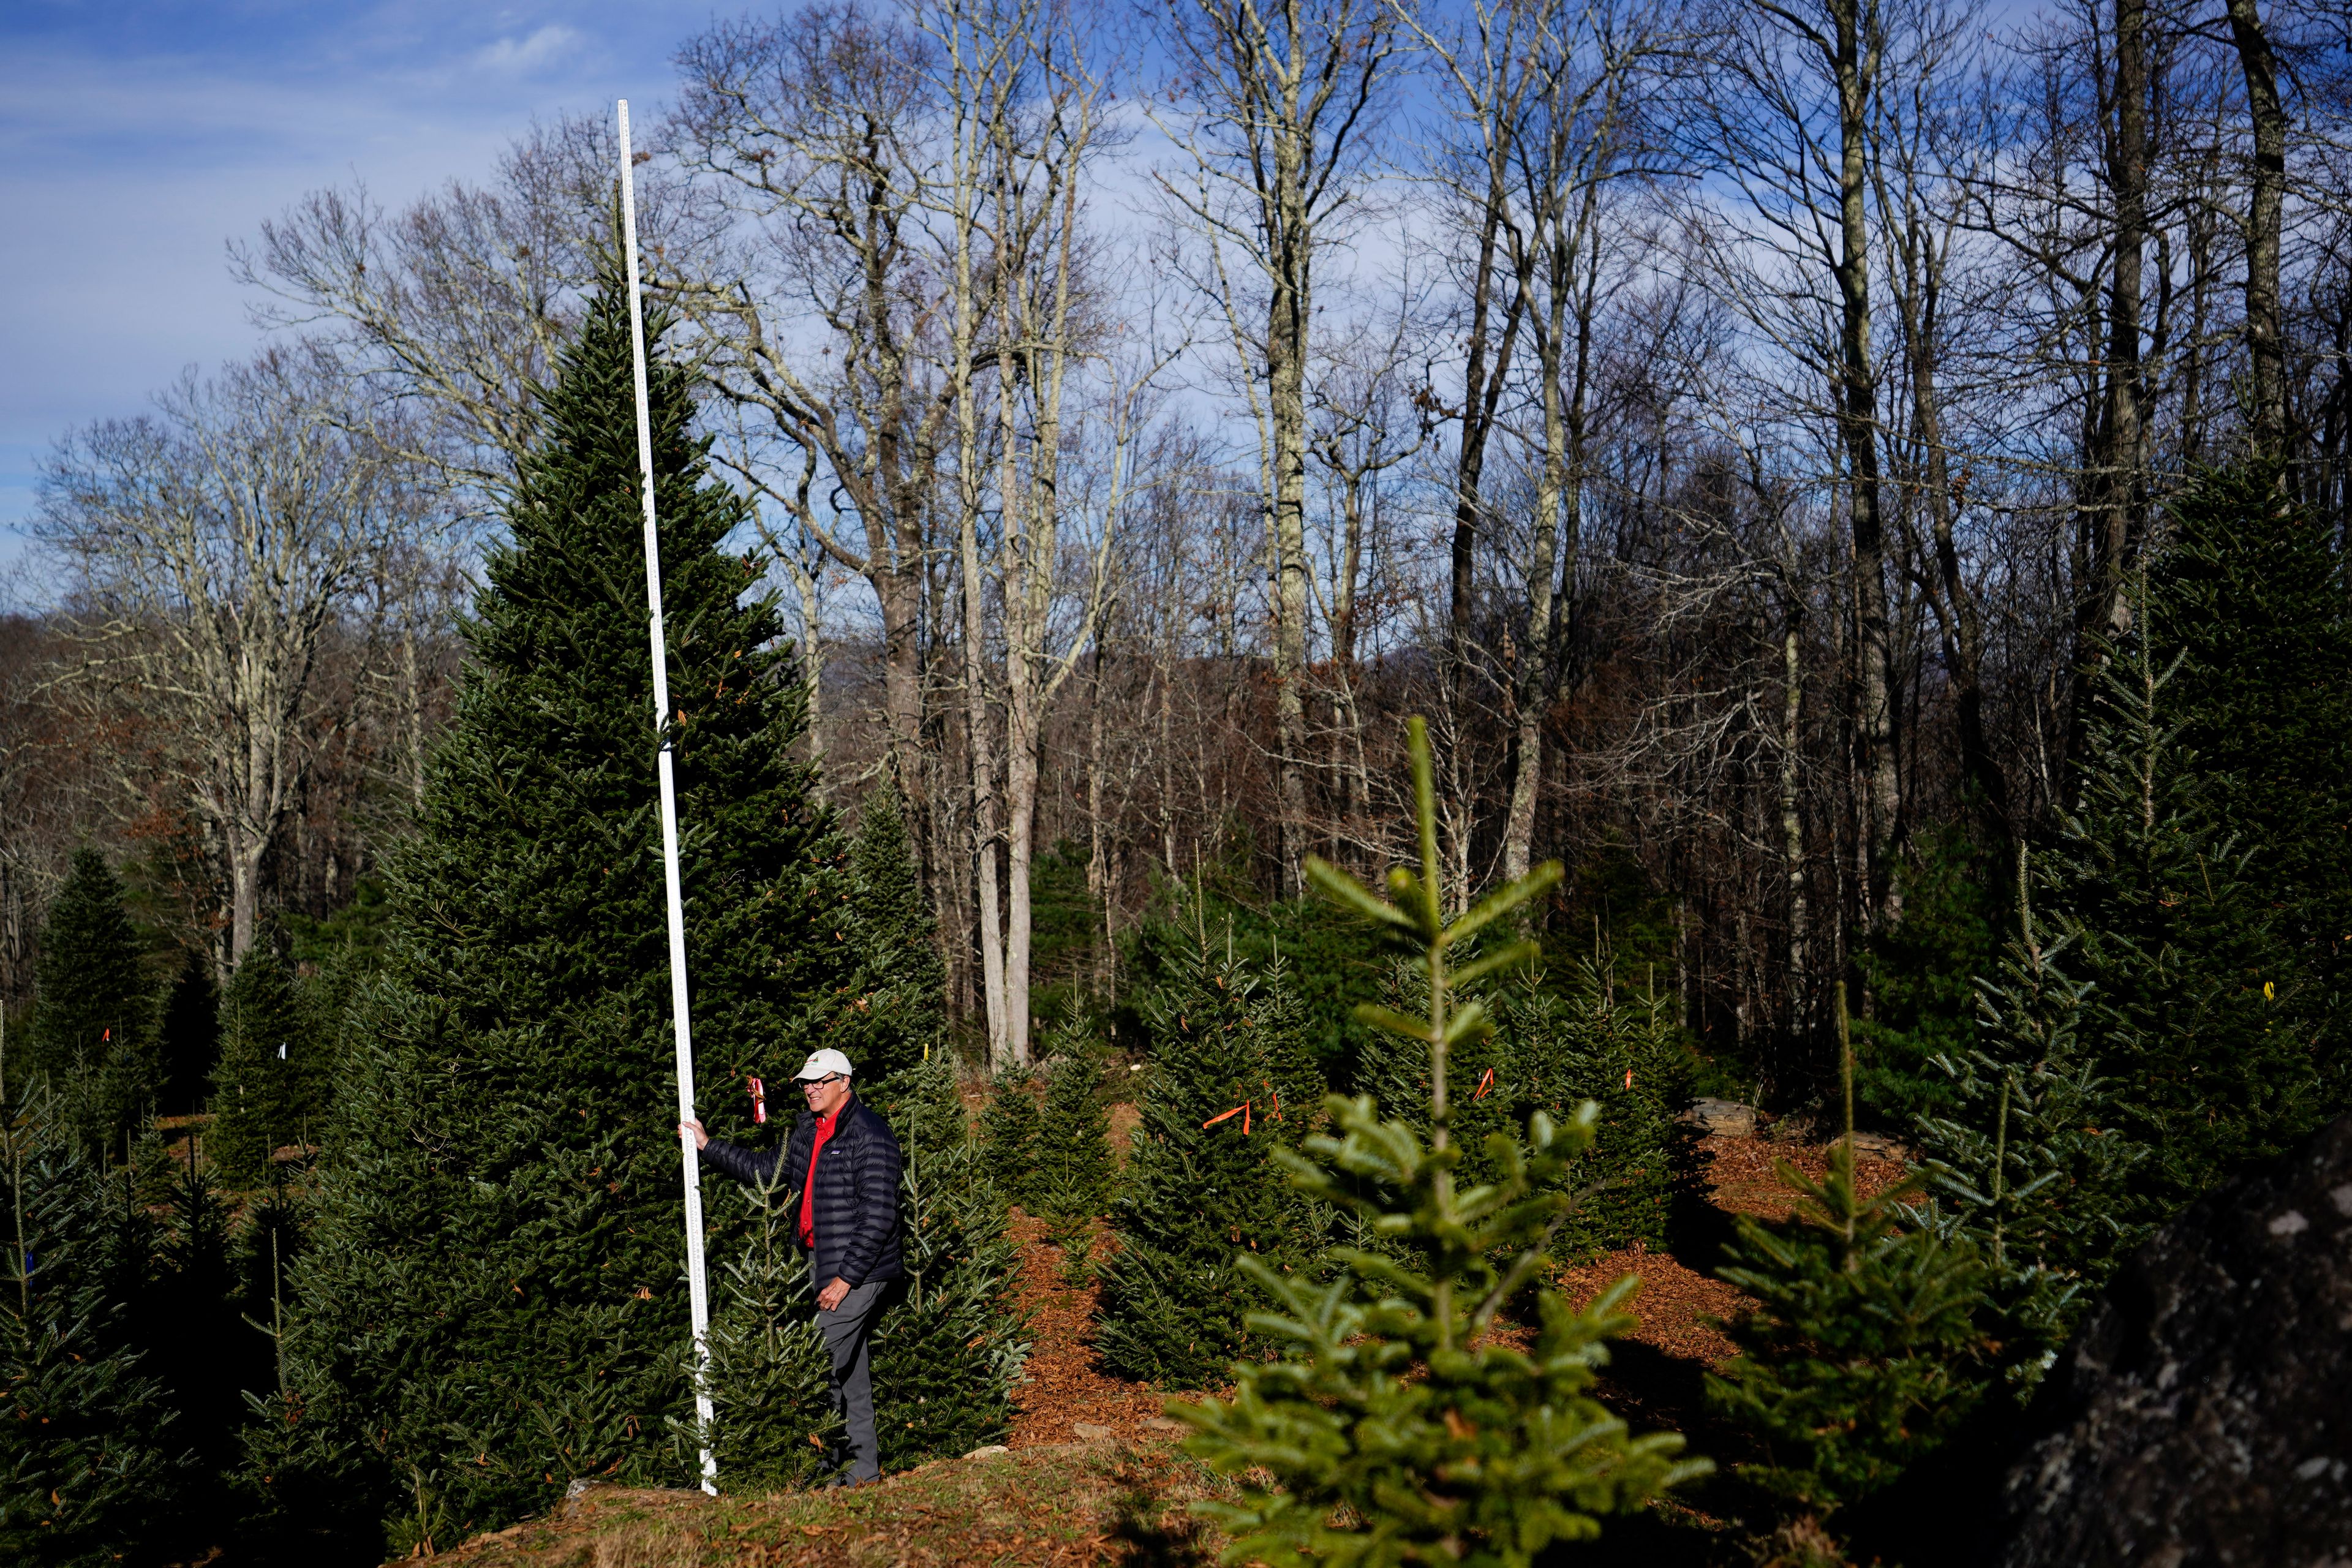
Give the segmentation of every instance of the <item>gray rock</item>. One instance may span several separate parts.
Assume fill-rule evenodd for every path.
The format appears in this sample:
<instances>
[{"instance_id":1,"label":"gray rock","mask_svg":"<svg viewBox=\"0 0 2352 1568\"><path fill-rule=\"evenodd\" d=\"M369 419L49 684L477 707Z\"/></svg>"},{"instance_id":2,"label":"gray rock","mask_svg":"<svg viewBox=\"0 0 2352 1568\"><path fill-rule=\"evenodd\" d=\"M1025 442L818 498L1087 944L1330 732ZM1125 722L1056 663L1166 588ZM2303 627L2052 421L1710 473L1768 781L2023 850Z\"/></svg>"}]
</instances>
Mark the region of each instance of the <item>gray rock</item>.
<instances>
[{"instance_id":1,"label":"gray rock","mask_svg":"<svg viewBox=\"0 0 2352 1568\"><path fill-rule=\"evenodd\" d=\"M2339 1568L2352 1564L2352 1115L2343 1116L2289 1156L2189 1207L2130 1258L2054 1368L2035 1415L2036 1439L2008 1475L2003 1493L2003 1568Z\"/></svg>"},{"instance_id":2,"label":"gray rock","mask_svg":"<svg viewBox=\"0 0 2352 1568\"><path fill-rule=\"evenodd\" d=\"M1860 1131L1854 1134L1854 1144L1858 1155L1897 1163L1908 1164L1916 1163L1916 1153L1908 1145L1886 1134Z\"/></svg>"},{"instance_id":3,"label":"gray rock","mask_svg":"<svg viewBox=\"0 0 2352 1568\"><path fill-rule=\"evenodd\" d=\"M1753 1136L1758 1127L1758 1113L1754 1108L1733 1100L1712 1098L1698 1098L1681 1115L1681 1120L1696 1126L1706 1134L1735 1137Z\"/></svg>"}]
</instances>

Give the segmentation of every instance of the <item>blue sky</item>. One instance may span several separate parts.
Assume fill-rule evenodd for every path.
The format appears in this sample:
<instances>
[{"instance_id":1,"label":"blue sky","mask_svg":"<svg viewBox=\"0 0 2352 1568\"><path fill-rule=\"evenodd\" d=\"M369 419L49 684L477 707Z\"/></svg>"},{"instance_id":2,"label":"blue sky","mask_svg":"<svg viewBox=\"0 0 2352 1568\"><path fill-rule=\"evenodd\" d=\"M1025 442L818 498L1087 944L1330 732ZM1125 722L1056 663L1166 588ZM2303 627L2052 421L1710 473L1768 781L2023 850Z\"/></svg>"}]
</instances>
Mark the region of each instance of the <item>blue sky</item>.
<instances>
[{"instance_id":1,"label":"blue sky","mask_svg":"<svg viewBox=\"0 0 2352 1568\"><path fill-rule=\"evenodd\" d=\"M261 340L246 317L250 296L228 278L224 247L314 187L359 181L390 206L450 178L485 174L503 143L534 118L629 98L641 118L669 94L674 47L712 18L740 7L709 4L467 4L447 0L384 4L75 4L68 0L5 0L0 6L0 560L21 555L14 527L30 511L38 458L58 434L95 418L134 413L185 365L209 366L247 352Z\"/></svg>"}]
</instances>

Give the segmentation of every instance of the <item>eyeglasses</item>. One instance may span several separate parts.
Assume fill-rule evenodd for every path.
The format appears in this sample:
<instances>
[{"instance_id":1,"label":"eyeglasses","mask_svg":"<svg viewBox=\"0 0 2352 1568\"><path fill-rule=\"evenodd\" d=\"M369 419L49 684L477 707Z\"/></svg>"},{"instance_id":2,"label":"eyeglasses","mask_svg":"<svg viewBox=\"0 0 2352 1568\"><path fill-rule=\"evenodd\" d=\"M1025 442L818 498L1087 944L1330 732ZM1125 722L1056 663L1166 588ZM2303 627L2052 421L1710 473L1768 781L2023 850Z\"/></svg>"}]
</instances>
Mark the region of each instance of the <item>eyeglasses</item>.
<instances>
[{"instance_id":1,"label":"eyeglasses","mask_svg":"<svg viewBox=\"0 0 2352 1568\"><path fill-rule=\"evenodd\" d=\"M803 1080L800 1085L804 1093L847 1081L843 1075L834 1075L816 1080Z\"/></svg>"}]
</instances>

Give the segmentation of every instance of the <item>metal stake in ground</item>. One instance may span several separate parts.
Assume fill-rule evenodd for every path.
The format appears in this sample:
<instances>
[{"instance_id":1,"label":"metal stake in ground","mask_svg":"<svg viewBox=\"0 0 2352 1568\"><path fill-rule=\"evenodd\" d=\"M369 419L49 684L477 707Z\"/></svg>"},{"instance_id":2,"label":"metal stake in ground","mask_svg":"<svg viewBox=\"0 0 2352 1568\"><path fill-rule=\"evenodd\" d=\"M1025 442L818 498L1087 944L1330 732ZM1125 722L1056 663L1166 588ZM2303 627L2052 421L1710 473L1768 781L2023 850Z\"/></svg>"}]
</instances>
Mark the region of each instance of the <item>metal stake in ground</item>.
<instances>
[{"instance_id":1,"label":"metal stake in ground","mask_svg":"<svg viewBox=\"0 0 2352 1568\"><path fill-rule=\"evenodd\" d=\"M656 722L660 738L657 770L664 858L679 1121L698 1121L696 1112L674 776L673 742L676 719L669 703L648 401L647 376L634 204L633 168L627 102L618 104L621 202L632 335L635 393ZM709 1385L709 1310L698 1150L691 1136L680 1131L695 1388L703 1490L716 1496L716 1465L709 1443L714 1414Z\"/></svg>"}]
</instances>

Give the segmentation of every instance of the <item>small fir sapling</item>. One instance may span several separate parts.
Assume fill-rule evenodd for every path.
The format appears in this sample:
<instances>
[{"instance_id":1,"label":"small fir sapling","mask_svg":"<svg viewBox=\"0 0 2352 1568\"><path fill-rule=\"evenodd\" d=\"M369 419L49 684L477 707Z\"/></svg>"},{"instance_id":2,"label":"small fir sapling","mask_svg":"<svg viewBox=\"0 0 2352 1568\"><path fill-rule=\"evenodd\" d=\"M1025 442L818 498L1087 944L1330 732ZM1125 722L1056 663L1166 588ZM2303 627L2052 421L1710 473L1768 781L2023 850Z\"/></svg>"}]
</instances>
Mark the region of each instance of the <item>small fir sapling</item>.
<instances>
[{"instance_id":1,"label":"small fir sapling","mask_svg":"<svg viewBox=\"0 0 2352 1568\"><path fill-rule=\"evenodd\" d=\"M1515 1032L1499 1028L1465 1037L1444 1056L1450 1081L1449 1137L1459 1152L1458 1180L1478 1184L1493 1180L1500 1169L1486 1154L1490 1136L1498 1132L1510 1136L1524 1125L1530 1079ZM1356 1086L1387 1109L1391 1118L1408 1121L1425 1141L1433 1133L1428 1109L1432 1102L1433 1055L1426 1041L1378 1029L1359 1051ZM1420 960L1402 959L1392 965L1381 1002L1393 1012L1409 1016L1427 1012L1430 984Z\"/></svg>"},{"instance_id":2,"label":"small fir sapling","mask_svg":"<svg viewBox=\"0 0 2352 1568\"><path fill-rule=\"evenodd\" d=\"M936 915L924 893L900 792L887 773L868 791L860 805L860 823L847 856L850 942L858 970L847 991L848 1003L826 1030L825 1042L844 1050L869 1083L920 1064L942 1046L947 1027L945 969L938 941Z\"/></svg>"},{"instance_id":3,"label":"small fir sapling","mask_svg":"<svg viewBox=\"0 0 2352 1568\"><path fill-rule=\"evenodd\" d=\"M1357 1014L1369 1026L1419 1042L1429 1053L1426 1142L1411 1121L1382 1118L1372 1098L1327 1100L1333 1129L1277 1157L1317 1201L1365 1216L1389 1246L1337 1250L1344 1272L1320 1286L1244 1257L1236 1264L1277 1306L1251 1323L1281 1354L1234 1364L1233 1400L1171 1401L1170 1412L1197 1428L1186 1449L1237 1482L1234 1500L1195 1504L1232 1537L1223 1560L1274 1564L1530 1563L1555 1542L1593 1538L1602 1515L1632 1510L1710 1467L1679 1456L1683 1439L1667 1433L1635 1438L1591 1395L1605 1340L1633 1325L1620 1309L1635 1286L1623 1279L1580 1312L1537 1281L1569 1198L1557 1188L1567 1165L1591 1143L1598 1112L1588 1104L1563 1128L1538 1110L1518 1137L1495 1133L1484 1152L1498 1179L1464 1188L1455 1181L1463 1152L1453 1133L1452 1053L1491 1027L1478 1001L1456 1004L1456 987L1532 956L1531 945L1512 944L1455 972L1450 955L1458 943L1558 881L1556 862L1501 889L1451 923L1443 919L1432 769L1423 722L1409 729L1422 870L1392 869L1386 900L1318 859L1308 865L1318 889L1422 959L1428 1012L1421 1017L1367 1004ZM1536 1331L1526 1352L1486 1337L1499 1310L1525 1289L1532 1293Z\"/></svg>"},{"instance_id":4,"label":"small fir sapling","mask_svg":"<svg viewBox=\"0 0 2352 1568\"><path fill-rule=\"evenodd\" d=\"M1091 1042L1082 1015L1074 1006L1046 1037L1046 1086L1036 1134L1034 1190L1040 1210L1050 1216L1075 1216L1089 1219L1107 1212L1117 1173L1108 1139L1109 1123L1099 1060L1088 1048Z\"/></svg>"},{"instance_id":5,"label":"small fir sapling","mask_svg":"<svg viewBox=\"0 0 2352 1568\"><path fill-rule=\"evenodd\" d=\"M1621 984L1612 969L1585 961L1569 996L1559 996L1531 973L1498 989L1499 1030L1512 1037L1525 1082L1523 1103L1563 1120L1574 1107L1590 1100L1601 1113L1595 1145L1569 1177L1581 1196L1560 1229L1555 1251L1568 1259L1635 1245L1660 1246L1666 1240L1674 1184L1675 1114L1687 1096L1687 1064L1665 1001L1647 984L1639 994Z\"/></svg>"},{"instance_id":6,"label":"small fir sapling","mask_svg":"<svg viewBox=\"0 0 2352 1568\"><path fill-rule=\"evenodd\" d=\"M178 1117L202 1108L219 1054L219 1000L209 961L194 951L183 951L160 1017L161 1079L156 1109L161 1114Z\"/></svg>"},{"instance_id":7,"label":"small fir sapling","mask_svg":"<svg viewBox=\"0 0 2352 1568\"><path fill-rule=\"evenodd\" d=\"M236 1521L227 1489L219 1484L235 1471L242 1458L241 1442L247 1407L242 1392L266 1375L268 1345L240 1321L235 1247L229 1212L206 1172L193 1158L182 1165L168 1205L157 1253L158 1279L140 1334L177 1419L173 1431L193 1452L191 1484L173 1522L195 1554L230 1536Z\"/></svg>"},{"instance_id":8,"label":"small fir sapling","mask_svg":"<svg viewBox=\"0 0 2352 1568\"><path fill-rule=\"evenodd\" d=\"M1095 1222L1108 1208L1116 1173L1108 1140L1108 1114L1102 1098L1102 1074L1097 1058L1091 1053L1084 1016L1074 1004L1043 1041L1046 1086L1037 1127L1032 1190L1035 1205L1047 1222L1046 1236L1064 1256L1063 1282L1071 1289L1081 1289L1092 1279L1091 1256Z\"/></svg>"},{"instance_id":9,"label":"small fir sapling","mask_svg":"<svg viewBox=\"0 0 2352 1568\"><path fill-rule=\"evenodd\" d=\"M1993 1378L1996 1352L1980 1320L1986 1283L1985 1265L1973 1242L1922 1223L1907 1204L1916 1192L1916 1177L1864 1198L1854 1172L1852 1051L1842 982L1836 996L1846 1136L1830 1151L1828 1175L1818 1183L1782 1161L1777 1170L1796 1205L1788 1218L1767 1221L1742 1215L1717 1274L1752 1297L1754 1305L1725 1326L1739 1353L1706 1381L1710 1404L1756 1437L1766 1458L1740 1472L1801 1515L1819 1521L1892 1483L1912 1462L1934 1451L1972 1411Z\"/></svg>"}]
</instances>

